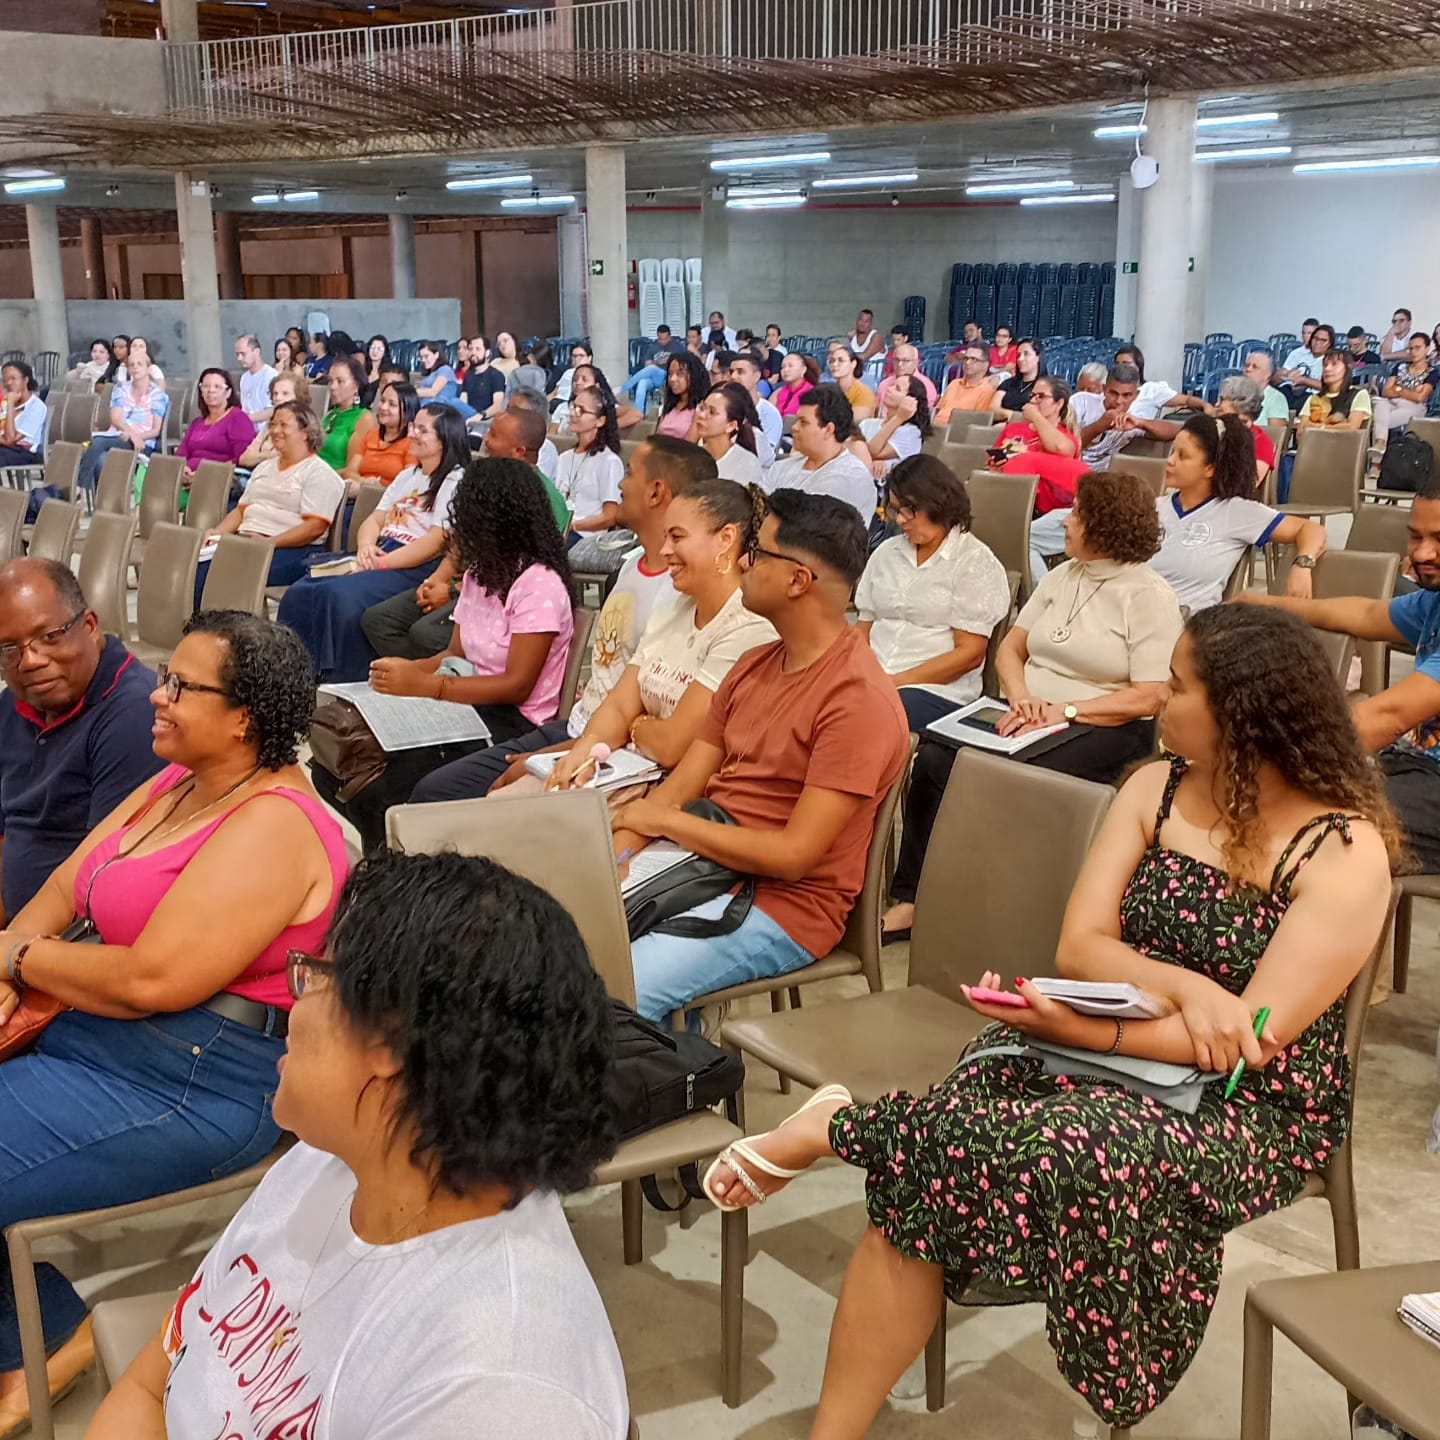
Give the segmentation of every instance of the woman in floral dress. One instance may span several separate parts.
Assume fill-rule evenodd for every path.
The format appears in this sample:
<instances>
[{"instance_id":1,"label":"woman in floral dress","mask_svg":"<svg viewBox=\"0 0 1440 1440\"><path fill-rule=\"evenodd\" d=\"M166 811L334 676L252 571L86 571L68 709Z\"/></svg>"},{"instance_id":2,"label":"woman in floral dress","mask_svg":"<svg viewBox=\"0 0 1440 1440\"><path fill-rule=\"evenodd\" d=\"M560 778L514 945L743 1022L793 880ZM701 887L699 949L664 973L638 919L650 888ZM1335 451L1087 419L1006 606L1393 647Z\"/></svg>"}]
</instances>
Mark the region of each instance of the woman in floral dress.
<instances>
[{"instance_id":1,"label":"woman in floral dress","mask_svg":"<svg viewBox=\"0 0 1440 1440\"><path fill-rule=\"evenodd\" d=\"M1197 612L1176 648L1161 735L1176 760L1143 768L1119 792L1072 894L1056 959L1063 976L1136 984L1172 1003L1167 1018L1125 1023L1080 1015L1017 981L1029 1010L969 1003L992 1021L949 1077L923 1097L897 1093L862 1106L833 1086L775 1132L733 1147L706 1179L720 1205L743 1205L764 1197L812 1162L833 1154L866 1170L869 1228L849 1266L836 1315L813 1440L863 1436L890 1389L933 1330L943 1293L957 1299L972 1284L1046 1296L1048 1336L1065 1379L1111 1426L1134 1426L1169 1394L1197 1350L1217 1294L1226 1231L1289 1203L1347 1134L1349 1070L1343 1031L1343 994L1373 949L1387 911L1398 830L1313 631L1278 612L1235 604ZM1191 1116L1116 1084L1045 1074L1031 1057L977 1053L1017 1032L1050 1042L1229 1071L1243 1055L1248 1067L1231 1101L1212 1083ZM1253 1020L1263 1006L1272 1014L1258 1040Z\"/></svg>"}]
</instances>

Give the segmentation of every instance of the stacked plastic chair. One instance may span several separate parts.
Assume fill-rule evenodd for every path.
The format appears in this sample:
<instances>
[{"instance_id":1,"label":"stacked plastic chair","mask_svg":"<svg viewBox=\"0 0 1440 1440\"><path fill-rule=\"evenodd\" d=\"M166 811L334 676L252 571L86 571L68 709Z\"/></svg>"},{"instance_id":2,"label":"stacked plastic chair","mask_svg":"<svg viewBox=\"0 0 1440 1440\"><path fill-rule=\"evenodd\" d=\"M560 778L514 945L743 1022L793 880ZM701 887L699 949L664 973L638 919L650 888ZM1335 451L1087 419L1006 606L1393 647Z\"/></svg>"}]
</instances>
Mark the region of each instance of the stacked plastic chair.
<instances>
[{"instance_id":1,"label":"stacked plastic chair","mask_svg":"<svg viewBox=\"0 0 1440 1440\"><path fill-rule=\"evenodd\" d=\"M926 298L921 295L911 295L904 298L904 321L912 342L918 346L923 345L926 316Z\"/></svg>"},{"instance_id":2,"label":"stacked plastic chair","mask_svg":"<svg viewBox=\"0 0 1440 1440\"><path fill-rule=\"evenodd\" d=\"M702 259L695 257L685 260L685 272L689 319L689 323L703 325L707 317L704 308L702 274Z\"/></svg>"},{"instance_id":3,"label":"stacked plastic chair","mask_svg":"<svg viewBox=\"0 0 1440 1440\"><path fill-rule=\"evenodd\" d=\"M674 334L684 335L687 325L687 304L684 263L680 258L668 258L661 261L661 285L663 301L664 320Z\"/></svg>"},{"instance_id":4,"label":"stacked plastic chair","mask_svg":"<svg viewBox=\"0 0 1440 1440\"><path fill-rule=\"evenodd\" d=\"M665 322L666 314L661 282L661 263L658 259L649 258L638 261L638 304L639 322L642 333L649 337L653 337L658 326Z\"/></svg>"}]
</instances>

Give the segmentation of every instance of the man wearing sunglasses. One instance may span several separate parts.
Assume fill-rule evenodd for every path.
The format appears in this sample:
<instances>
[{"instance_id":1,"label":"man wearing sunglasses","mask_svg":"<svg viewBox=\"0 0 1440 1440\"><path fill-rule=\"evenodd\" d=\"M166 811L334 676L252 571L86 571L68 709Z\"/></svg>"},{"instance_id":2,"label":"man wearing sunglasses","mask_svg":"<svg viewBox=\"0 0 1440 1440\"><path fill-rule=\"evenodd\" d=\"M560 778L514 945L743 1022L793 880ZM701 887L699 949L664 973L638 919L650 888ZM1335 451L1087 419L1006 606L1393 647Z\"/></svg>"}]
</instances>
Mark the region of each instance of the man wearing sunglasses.
<instances>
[{"instance_id":1,"label":"man wearing sunglasses","mask_svg":"<svg viewBox=\"0 0 1440 1440\"><path fill-rule=\"evenodd\" d=\"M162 768L151 747L155 675L140 664L118 638L106 636L71 570L51 560L19 559L0 567L0 677L6 688L0 696L0 923L18 913L93 827L145 779Z\"/></svg>"}]
</instances>

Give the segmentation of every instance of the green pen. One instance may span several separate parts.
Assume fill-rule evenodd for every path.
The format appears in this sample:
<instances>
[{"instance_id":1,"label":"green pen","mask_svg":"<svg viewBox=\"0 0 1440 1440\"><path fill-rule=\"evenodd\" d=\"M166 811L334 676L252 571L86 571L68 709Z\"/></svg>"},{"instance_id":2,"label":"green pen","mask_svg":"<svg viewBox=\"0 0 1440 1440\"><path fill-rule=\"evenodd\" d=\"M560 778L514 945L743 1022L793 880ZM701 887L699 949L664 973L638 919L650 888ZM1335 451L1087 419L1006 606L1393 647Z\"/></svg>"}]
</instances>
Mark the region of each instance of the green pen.
<instances>
[{"instance_id":1,"label":"green pen","mask_svg":"<svg viewBox=\"0 0 1440 1440\"><path fill-rule=\"evenodd\" d=\"M1223 1098L1227 1100L1231 1098L1238 1086L1241 1076L1245 1069L1245 1061L1242 1055L1233 1070L1226 1087ZM1255 1018L1254 1027L1255 1038L1259 1040L1270 1017L1271 1011L1269 1007L1262 1007Z\"/></svg>"}]
</instances>

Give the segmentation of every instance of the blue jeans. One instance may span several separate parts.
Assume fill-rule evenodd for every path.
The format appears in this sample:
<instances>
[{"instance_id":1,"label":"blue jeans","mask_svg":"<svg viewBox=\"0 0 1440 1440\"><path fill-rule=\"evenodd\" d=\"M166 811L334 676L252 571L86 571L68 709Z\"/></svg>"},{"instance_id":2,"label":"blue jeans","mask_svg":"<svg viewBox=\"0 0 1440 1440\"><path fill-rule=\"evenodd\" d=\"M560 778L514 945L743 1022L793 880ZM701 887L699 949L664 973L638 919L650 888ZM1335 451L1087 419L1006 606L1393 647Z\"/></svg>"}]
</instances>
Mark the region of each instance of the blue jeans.
<instances>
[{"instance_id":1,"label":"blue jeans","mask_svg":"<svg viewBox=\"0 0 1440 1440\"><path fill-rule=\"evenodd\" d=\"M783 975L813 963L814 958L756 905L736 931L718 938L692 939L657 933L646 934L632 944L637 1012L654 1023L665 1024L672 1013L700 996L744 982ZM717 919L728 905L730 896L722 895L685 913L693 917Z\"/></svg>"},{"instance_id":2,"label":"blue jeans","mask_svg":"<svg viewBox=\"0 0 1440 1440\"><path fill-rule=\"evenodd\" d=\"M111 449L123 446L129 448L130 442L127 437L120 435L94 435L91 440L89 446L82 457L77 479L78 489L92 492L96 487L106 453ZM156 442L151 442L146 447L145 454L154 454Z\"/></svg>"},{"instance_id":3,"label":"blue jeans","mask_svg":"<svg viewBox=\"0 0 1440 1440\"><path fill-rule=\"evenodd\" d=\"M666 371L655 365L646 365L629 378L621 388L621 394L634 394L636 408L644 415L651 392L664 386L666 379Z\"/></svg>"},{"instance_id":4,"label":"blue jeans","mask_svg":"<svg viewBox=\"0 0 1440 1440\"><path fill-rule=\"evenodd\" d=\"M148 1199L221 1178L258 1162L273 1149L281 1135L270 1114L284 1042L199 1008L127 1022L68 1011L48 1027L33 1050L0 1066L0 1230L18 1221ZM47 1349L50 1354L72 1336L86 1316L86 1304L53 1265L40 1264L37 1277ZM19 1369L21 1354L9 1264L0 1251L0 1373Z\"/></svg>"},{"instance_id":5,"label":"blue jeans","mask_svg":"<svg viewBox=\"0 0 1440 1440\"><path fill-rule=\"evenodd\" d=\"M1065 541L1064 524L1071 511L1067 508L1050 511L1032 520L1030 535L1031 544L1030 557L1031 574L1029 587L1032 591L1048 573L1046 556L1065 554Z\"/></svg>"}]
</instances>

